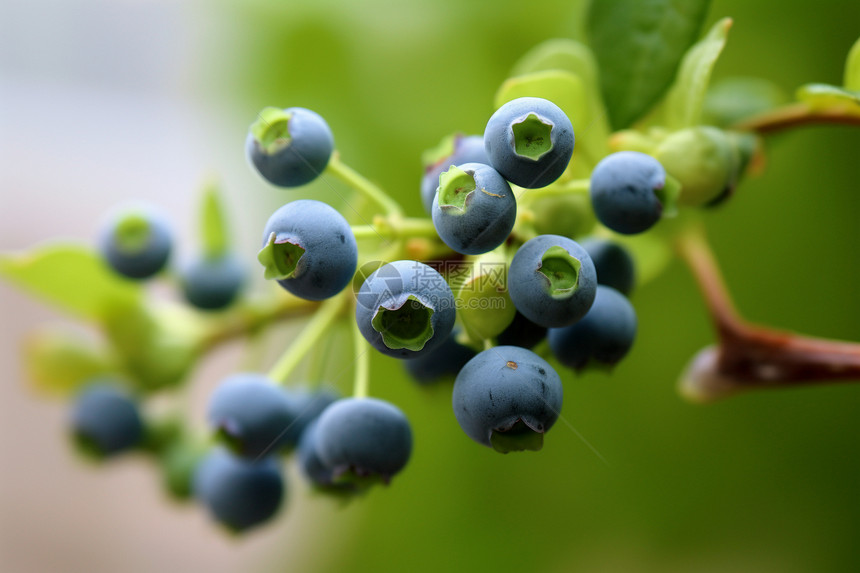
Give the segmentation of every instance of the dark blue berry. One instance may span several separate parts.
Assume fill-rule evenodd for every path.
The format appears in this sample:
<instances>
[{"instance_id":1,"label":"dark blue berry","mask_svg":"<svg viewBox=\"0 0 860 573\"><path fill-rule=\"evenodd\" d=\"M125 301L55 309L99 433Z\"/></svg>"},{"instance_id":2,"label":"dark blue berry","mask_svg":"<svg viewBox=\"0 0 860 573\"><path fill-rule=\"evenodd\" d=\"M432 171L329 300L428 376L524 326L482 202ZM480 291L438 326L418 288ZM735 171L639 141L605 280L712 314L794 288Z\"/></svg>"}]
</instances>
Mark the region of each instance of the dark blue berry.
<instances>
[{"instance_id":1,"label":"dark blue berry","mask_svg":"<svg viewBox=\"0 0 860 573\"><path fill-rule=\"evenodd\" d=\"M485 147L491 165L509 181L521 187L530 188L545 187L558 179L565 170L572 156L575 140L573 128L569 119L558 106L546 99L531 97L522 97L506 103L493 114L487 124L484 134Z\"/></svg>"},{"instance_id":2,"label":"dark blue berry","mask_svg":"<svg viewBox=\"0 0 860 573\"><path fill-rule=\"evenodd\" d=\"M322 300L338 294L351 280L356 269L358 253L355 238L348 223L340 213L325 203L313 200L297 200L282 206L268 220L263 235L263 247L257 258L266 268L265 276L269 279L276 279L283 288L297 296L309 300Z\"/></svg>"},{"instance_id":3,"label":"dark blue berry","mask_svg":"<svg viewBox=\"0 0 860 573\"><path fill-rule=\"evenodd\" d=\"M86 453L99 457L108 457L133 448L141 442L144 434L144 426L136 402L128 395L105 380L95 381L78 396L73 407L71 425L73 436Z\"/></svg>"},{"instance_id":4,"label":"dark blue berry","mask_svg":"<svg viewBox=\"0 0 860 573\"><path fill-rule=\"evenodd\" d=\"M408 372L417 382L423 385L433 384L447 378L453 379L464 365L476 354L474 350L457 342L456 337L456 331L453 331L442 344L427 354L402 362Z\"/></svg>"},{"instance_id":5,"label":"dark blue berry","mask_svg":"<svg viewBox=\"0 0 860 573\"><path fill-rule=\"evenodd\" d=\"M451 153L437 160L431 165L427 166L421 183L421 194L422 204L428 214L432 213L433 200L439 185L439 178L441 174L452 166L467 163L475 163L490 164L485 150L483 136L464 136L459 134L453 137Z\"/></svg>"},{"instance_id":6,"label":"dark blue berry","mask_svg":"<svg viewBox=\"0 0 860 573\"><path fill-rule=\"evenodd\" d=\"M286 486L276 459L270 457L254 461L240 458L221 448L216 448L198 464L194 474L193 487L194 494L209 510L215 519L233 531L240 532L267 521L275 515L285 494Z\"/></svg>"},{"instance_id":7,"label":"dark blue berry","mask_svg":"<svg viewBox=\"0 0 860 573\"><path fill-rule=\"evenodd\" d=\"M267 108L262 111L257 120L250 128L246 143L246 153L251 163L266 180L275 185L283 187L295 187L309 183L325 170L334 149L334 140L329 126L321 116L310 110L298 107L283 109Z\"/></svg>"},{"instance_id":8,"label":"dark blue berry","mask_svg":"<svg viewBox=\"0 0 860 573\"><path fill-rule=\"evenodd\" d=\"M481 352L464 366L457 377L454 387L452 401L456 419L466 434L475 441L503 453L517 451L541 449L544 435L556 421L562 406L563 391L560 377L547 362L529 350L513 346L499 346Z\"/></svg>"},{"instance_id":9,"label":"dark blue berry","mask_svg":"<svg viewBox=\"0 0 860 573\"><path fill-rule=\"evenodd\" d=\"M172 236L169 226L164 218L149 206L128 206L110 214L102 226L98 244L103 257L112 269L125 277L138 280L148 278L160 272L167 264L172 248Z\"/></svg>"},{"instance_id":10,"label":"dark blue berry","mask_svg":"<svg viewBox=\"0 0 860 573\"><path fill-rule=\"evenodd\" d=\"M203 310L217 310L229 306L236 298L245 282L245 268L241 261L232 254L228 253L223 255L212 257L199 256L187 263L179 272L179 277L185 298L192 305Z\"/></svg>"},{"instance_id":11,"label":"dark blue berry","mask_svg":"<svg viewBox=\"0 0 860 573\"><path fill-rule=\"evenodd\" d=\"M611 287L600 285L593 305L583 319L571 326L550 330L548 335L549 343L553 353L562 364L578 371L590 366L612 367L625 357L633 345L637 328L637 320L635 312L627 298Z\"/></svg>"},{"instance_id":12,"label":"dark blue berry","mask_svg":"<svg viewBox=\"0 0 860 573\"><path fill-rule=\"evenodd\" d=\"M286 392L263 375L250 373L243 373L230 376L221 382L213 394L209 404L208 419L217 432L237 454L251 458L275 452L287 445L286 437L290 427L298 417L298 412Z\"/></svg>"},{"instance_id":13,"label":"dark blue berry","mask_svg":"<svg viewBox=\"0 0 860 573\"><path fill-rule=\"evenodd\" d=\"M498 336L496 340L499 345L517 346L530 349L546 338L548 329L533 322L528 319L521 313L517 311L511 324Z\"/></svg>"},{"instance_id":14,"label":"dark blue berry","mask_svg":"<svg viewBox=\"0 0 860 573\"><path fill-rule=\"evenodd\" d=\"M314 420L304 431L298 445L297 454L297 461L302 472L314 486L323 490L333 492L353 492L357 490L355 484L348 481L335 481L334 470L320 459L318 451L318 420Z\"/></svg>"},{"instance_id":15,"label":"dark blue berry","mask_svg":"<svg viewBox=\"0 0 860 573\"><path fill-rule=\"evenodd\" d=\"M452 330L456 315L454 298L451 290L442 276L429 266L414 260L402 260L386 264L375 271L364 281L357 295L356 319L359 330L372 346L384 354L398 358L414 358L431 351L444 342Z\"/></svg>"},{"instance_id":16,"label":"dark blue berry","mask_svg":"<svg viewBox=\"0 0 860 573\"><path fill-rule=\"evenodd\" d=\"M412 434L410 425L403 412L391 403L372 398L346 398L334 403L325 410L318 419L317 450L320 459L325 466L332 469L335 480L346 476L367 479L379 478L386 482L405 467L410 457L412 448Z\"/></svg>"},{"instance_id":17,"label":"dark blue berry","mask_svg":"<svg viewBox=\"0 0 860 573\"><path fill-rule=\"evenodd\" d=\"M597 281L594 266L587 252L573 240L557 235L541 235L528 241L519 248L510 265L508 277L508 286L511 298L518 311L531 321L543 327L558 327L570 325L583 317L593 303Z\"/></svg>"},{"instance_id":18,"label":"dark blue berry","mask_svg":"<svg viewBox=\"0 0 860 573\"><path fill-rule=\"evenodd\" d=\"M633 151L622 151L607 156L597 164L592 173L590 183L590 193L595 214L602 224L618 233L627 234L638 234L650 228L662 217L664 206L661 196L666 183L666 173L659 161L644 153Z\"/></svg>"},{"instance_id":19,"label":"dark blue berry","mask_svg":"<svg viewBox=\"0 0 860 573\"><path fill-rule=\"evenodd\" d=\"M608 239L596 238L590 238L580 241L580 245L589 254L595 267L597 275L598 284L609 286L629 297L635 283L635 266L634 261L627 249L618 243Z\"/></svg>"},{"instance_id":20,"label":"dark blue berry","mask_svg":"<svg viewBox=\"0 0 860 573\"><path fill-rule=\"evenodd\" d=\"M507 181L494 169L488 165L476 163L468 163L452 167L440 176L440 185L433 201L432 218L436 230L443 242L455 251L464 254L482 254L494 249L505 241L513 228L516 217L516 199Z\"/></svg>"}]
</instances>

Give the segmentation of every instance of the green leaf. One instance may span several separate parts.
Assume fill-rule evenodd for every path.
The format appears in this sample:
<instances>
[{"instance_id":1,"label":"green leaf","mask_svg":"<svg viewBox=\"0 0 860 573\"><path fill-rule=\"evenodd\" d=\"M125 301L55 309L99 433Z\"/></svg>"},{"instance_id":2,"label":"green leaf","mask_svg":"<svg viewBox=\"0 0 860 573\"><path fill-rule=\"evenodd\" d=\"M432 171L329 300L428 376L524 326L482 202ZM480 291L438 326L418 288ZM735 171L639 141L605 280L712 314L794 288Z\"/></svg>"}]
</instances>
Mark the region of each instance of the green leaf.
<instances>
[{"instance_id":1,"label":"green leaf","mask_svg":"<svg viewBox=\"0 0 860 573\"><path fill-rule=\"evenodd\" d=\"M594 149L595 145L605 144L605 137L598 140L593 139L594 133L590 134L587 128L591 123L592 116L584 83L579 77L569 72L558 70L547 70L511 78L505 81L496 93L494 104L497 109L505 103L521 97L540 97L551 101L560 107L572 122L577 139L575 152L568 169L573 177L588 177L591 168L601 156L599 151Z\"/></svg>"},{"instance_id":2,"label":"green leaf","mask_svg":"<svg viewBox=\"0 0 860 573\"><path fill-rule=\"evenodd\" d=\"M804 102L813 110L829 110L847 112L860 115L860 92L854 91L849 91L839 87L825 84L808 84L799 88L797 92L797 99Z\"/></svg>"},{"instance_id":3,"label":"green leaf","mask_svg":"<svg viewBox=\"0 0 860 573\"><path fill-rule=\"evenodd\" d=\"M117 275L105 264L100 256L87 247L73 244L54 244L40 247L21 254L0 254L0 274L17 286L65 310L87 319L103 320L114 308L134 306L140 302L142 289L139 284Z\"/></svg>"},{"instance_id":4,"label":"green leaf","mask_svg":"<svg viewBox=\"0 0 860 573\"><path fill-rule=\"evenodd\" d=\"M23 349L23 363L32 386L38 391L48 394L64 397L70 395L93 378L111 373L115 369L105 350L83 337L80 332L51 328L36 332L26 338Z\"/></svg>"},{"instance_id":5,"label":"green leaf","mask_svg":"<svg viewBox=\"0 0 860 573\"><path fill-rule=\"evenodd\" d=\"M726 43L727 35L732 23L731 18L724 18L716 23L705 37L688 50L684 57L675 82L670 89L662 106L665 119L665 125L672 129L681 129L699 124L705 97L713 68Z\"/></svg>"},{"instance_id":6,"label":"green leaf","mask_svg":"<svg viewBox=\"0 0 860 573\"><path fill-rule=\"evenodd\" d=\"M593 0L588 13L588 26L591 42L600 70L601 88L613 130L625 128L643 116L660 98L672 82L682 56L697 38L710 4L709 0Z\"/></svg>"},{"instance_id":7,"label":"green leaf","mask_svg":"<svg viewBox=\"0 0 860 573\"><path fill-rule=\"evenodd\" d=\"M201 205L201 227L203 252L207 258L215 258L225 254L229 247L229 239L226 224L226 218L219 189L216 184L210 183L204 190Z\"/></svg>"},{"instance_id":8,"label":"green leaf","mask_svg":"<svg viewBox=\"0 0 860 573\"><path fill-rule=\"evenodd\" d=\"M860 37L850 49L846 62L844 76L844 85L845 89L855 91L860 91Z\"/></svg>"}]
</instances>

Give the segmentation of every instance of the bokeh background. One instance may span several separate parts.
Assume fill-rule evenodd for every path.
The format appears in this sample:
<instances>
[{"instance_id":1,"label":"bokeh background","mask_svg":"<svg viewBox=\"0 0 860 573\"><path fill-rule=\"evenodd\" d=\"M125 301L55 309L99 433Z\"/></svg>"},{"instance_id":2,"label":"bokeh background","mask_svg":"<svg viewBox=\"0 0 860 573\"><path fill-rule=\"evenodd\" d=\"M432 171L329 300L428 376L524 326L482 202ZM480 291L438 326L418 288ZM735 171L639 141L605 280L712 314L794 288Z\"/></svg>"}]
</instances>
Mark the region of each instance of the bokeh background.
<instances>
[{"instance_id":1,"label":"bokeh background","mask_svg":"<svg viewBox=\"0 0 860 573\"><path fill-rule=\"evenodd\" d=\"M640 336L630 357L612 374L566 375L563 417L539 454L502 456L472 443L457 427L450 405L450 387L422 390L409 381L395 361L374 355L371 393L397 403L414 422L415 457L393 484L346 506L312 495L291 467L289 499L278 521L244 538L232 538L212 524L201 508L173 506L161 491L155 469L134 456L98 469L77 459L65 437L66 404L35 393L24 381L19 349L24 336L40 324L62 322L61 316L0 282L0 570L14 572L69 571L488 571L759 572L856 571L860 568L860 386L849 384L742 395L710 406L689 405L676 394L677 378L690 356L714 338L691 277L677 262L657 280L639 289L632 298L640 317ZM550 36L582 38L583 2L537 0L530 2L433 2L222 0L207 3L160 0L7 0L0 5L0 249L18 250L61 236L91 242L103 211L127 198L151 199L170 213L186 254L194 250L194 207L202 180L214 173L225 188L238 247L252 263L260 229L272 210L297 195L264 185L245 164L242 148L246 128L263 105L311 107L329 120L343 157L419 214L420 153L454 130L479 133L492 111L492 95L520 54ZM744 183L733 201L707 216L709 231L740 309L755 321L826 337L860 340L857 256L860 242L857 157L860 129L805 128L770 140L765 173ZM818 2L714 0L706 25L727 14L736 20L715 76L753 75L770 78L789 93L806 81L840 83L845 54L860 32L860 4L836 0ZM201 424L207 391L238 362L242 349L232 347L196 369L189 416ZM314 184L307 192L340 207L341 198L326 184ZM332 360L348 360L349 348L335 349ZM350 373L333 382L349 388Z\"/></svg>"}]
</instances>

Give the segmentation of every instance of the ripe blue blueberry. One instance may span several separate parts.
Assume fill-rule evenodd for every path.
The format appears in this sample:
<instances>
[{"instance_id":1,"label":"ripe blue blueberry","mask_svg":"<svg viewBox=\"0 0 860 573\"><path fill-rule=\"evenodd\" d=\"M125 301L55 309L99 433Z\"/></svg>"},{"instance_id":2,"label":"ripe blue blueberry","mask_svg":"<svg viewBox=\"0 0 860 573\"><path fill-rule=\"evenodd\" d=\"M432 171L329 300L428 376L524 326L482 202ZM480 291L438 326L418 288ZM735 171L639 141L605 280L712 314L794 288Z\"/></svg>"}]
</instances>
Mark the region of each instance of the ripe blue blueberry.
<instances>
[{"instance_id":1,"label":"ripe blue blueberry","mask_svg":"<svg viewBox=\"0 0 860 573\"><path fill-rule=\"evenodd\" d=\"M592 173L590 183L590 193L595 214L602 224L618 233L627 234L637 234L651 228L662 216L666 207L666 172L660 162L647 154L635 151L621 151L607 156L597 164Z\"/></svg>"},{"instance_id":2,"label":"ripe blue blueberry","mask_svg":"<svg viewBox=\"0 0 860 573\"><path fill-rule=\"evenodd\" d=\"M318 419L317 434L317 451L323 464L332 469L335 481L345 478L378 479L386 482L405 467L410 457L412 448L412 433L410 425L403 412L391 403L373 398L346 398L338 401L327 408Z\"/></svg>"},{"instance_id":3,"label":"ripe blue blueberry","mask_svg":"<svg viewBox=\"0 0 860 573\"><path fill-rule=\"evenodd\" d=\"M144 205L124 207L110 213L102 225L98 243L99 249L109 266L118 273L128 278L140 280L151 277L162 270L166 265L170 255L172 246L172 234L167 222L156 210Z\"/></svg>"},{"instance_id":4,"label":"ripe blue blueberry","mask_svg":"<svg viewBox=\"0 0 860 573\"><path fill-rule=\"evenodd\" d=\"M431 351L444 342L452 330L456 316L454 296L444 278L433 268L414 260L402 260L383 265L366 279L357 293L356 319L359 330L372 346L384 354L398 358L414 358Z\"/></svg>"},{"instance_id":5,"label":"ripe blue blueberry","mask_svg":"<svg viewBox=\"0 0 860 573\"><path fill-rule=\"evenodd\" d=\"M531 321L541 326L550 328L570 325L583 317L593 303L597 281L595 269L590 257L582 247L571 239L556 235L541 235L526 242L519 248L510 265L508 277L508 286L511 298L518 311Z\"/></svg>"},{"instance_id":6,"label":"ripe blue blueberry","mask_svg":"<svg viewBox=\"0 0 860 573\"><path fill-rule=\"evenodd\" d=\"M466 136L458 134L451 138L446 138L442 145L446 148L441 158L434 158L433 163L427 166L421 183L421 199L426 212L431 215L433 202L439 183L439 176L452 166L467 163L475 163L490 164L486 153L482 136Z\"/></svg>"},{"instance_id":7,"label":"ripe blue blueberry","mask_svg":"<svg viewBox=\"0 0 860 573\"><path fill-rule=\"evenodd\" d=\"M521 313L517 311L511 324L498 336L496 340L499 345L516 346L529 349L534 347L546 337L548 329L533 322L528 319Z\"/></svg>"},{"instance_id":8,"label":"ripe blue blueberry","mask_svg":"<svg viewBox=\"0 0 860 573\"><path fill-rule=\"evenodd\" d=\"M355 484L348 481L335 481L334 470L328 466L320 459L317 446L318 440L318 421L314 420L304 431L299 442L297 452L297 461L302 472L314 486L324 491L345 493L356 491Z\"/></svg>"},{"instance_id":9,"label":"ripe blue blueberry","mask_svg":"<svg viewBox=\"0 0 860 573\"><path fill-rule=\"evenodd\" d=\"M513 228L516 217L516 199L507 181L494 169L488 165L476 163L468 163L452 167L440 175L439 189L433 201L432 212L433 223L442 241L456 252L473 255L489 252L504 242Z\"/></svg>"},{"instance_id":10,"label":"ripe blue blueberry","mask_svg":"<svg viewBox=\"0 0 860 573\"><path fill-rule=\"evenodd\" d=\"M522 97L503 104L489 119L484 134L485 147L491 165L509 181L523 188L538 188L547 186L559 178L566 168L572 156L575 140L573 128L570 120L558 106L546 99L531 97Z\"/></svg>"},{"instance_id":11,"label":"ripe blue blueberry","mask_svg":"<svg viewBox=\"0 0 860 573\"><path fill-rule=\"evenodd\" d=\"M245 281L245 267L237 257L230 253L213 257L197 256L179 270L179 280L186 300L195 307L204 310L217 310L229 306L237 297Z\"/></svg>"},{"instance_id":12,"label":"ripe blue blueberry","mask_svg":"<svg viewBox=\"0 0 860 573\"><path fill-rule=\"evenodd\" d=\"M141 442L144 432L144 426L136 402L128 395L105 380L96 380L77 397L72 411L71 428L74 437L85 453L98 457L108 457L133 448Z\"/></svg>"},{"instance_id":13,"label":"ripe blue blueberry","mask_svg":"<svg viewBox=\"0 0 860 573\"><path fill-rule=\"evenodd\" d=\"M223 380L211 397L208 412L208 419L219 435L238 455L253 458L270 453L274 453L288 444L285 438L289 427L296 421L298 413L286 392L263 375L250 373L243 373L230 376Z\"/></svg>"},{"instance_id":14,"label":"ripe blue blueberry","mask_svg":"<svg viewBox=\"0 0 860 573\"><path fill-rule=\"evenodd\" d=\"M309 183L322 173L328 163L334 148L333 135L328 125L320 115L308 109L297 107L282 109L270 107L261 111L256 122L251 125L246 142L246 153L251 163L264 178L274 185L284 187L295 187Z\"/></svg>"},{"instance_id":15,"label":"ripe blue blueberry","mask_svg":"<svg viewBox=\"0 0 860 573\"><path fill-rule=\"evenodd\" d=\"M547 362L529 350L513 346L499 346L481 352L464 366L457 377L454 387L452 401L456 419L466 434L475 441L503 453L512 451L541 450L543 443L543 436L557 420L562 406L563 391L560 377Z\"/></svg>"},{"instance_id":16,"label":"ripe blue blueberry","mask_svg":"<svg viewBox=\"0 0 860 573\"><path fill-rule=\"evenodd\" d=\"M474 350L457 342L456 337L456 330L452 332L442 344L428 353L413 359L404 361L404 365L409 374L420 384L425 385L433 384L449 377L453 379L460 370L475 354Z\"/></svg>"},{"instance_id":17,"label":"ripe blue blueberry","mask_svg":"<svg viewBox=\"0 0 860 573\"><path fill-rule=\"evenodd\" d=\"M194 473L193 486L194 496L207 507L214 518L232 531L241 532L271 519L280 507L286 488L277 460L270 457L255 461L240 458L221 448L215 448L198 465Z\"/></svg>"},{"instance_id":18,"label":"ripe blue blueberry","mask_svg":"<svg viewBox=\"0 0 860 573\"><path fill-rule=\"evenodd\" d=\"M356 241L349 225L342 215L332 207L323 202L312 200L297 200L282 206L268 220L263 235L263 246L257 258L265 268L265 278L277 280L283 288L297 296L309 300L322 300L338 294L351 280L356 269L358 253Z\"/></svg>"},{"instance_id":19,"label":"ripe blue blueberry","mask_svg":"<svg viewBox=\"0 0 860 573\"><path fill-rule=\"evenodd\" d=\"M628 297L635 283L635 267L633 259L627 249L618 243L610 240L595 237L582 240L579 244L590 256L594 264L597 275L598 284L610 286Z\"/></svg>"},{"instance_id":20,"label":"ripe blue blueberry","mask_svg":"<svg viewBox=\"0 0 860 573\"><path fill-rule=\"evenodd\" d=\"M627 355L633 344L637 328L637 319L634 309L626 297L611 287L599 285L594 303L586 315L579 322L567 327L550 329L548 336L550 346L554 355L563 364L578 371L590 366L612 367Z\"/></svg>"}]
</instances>

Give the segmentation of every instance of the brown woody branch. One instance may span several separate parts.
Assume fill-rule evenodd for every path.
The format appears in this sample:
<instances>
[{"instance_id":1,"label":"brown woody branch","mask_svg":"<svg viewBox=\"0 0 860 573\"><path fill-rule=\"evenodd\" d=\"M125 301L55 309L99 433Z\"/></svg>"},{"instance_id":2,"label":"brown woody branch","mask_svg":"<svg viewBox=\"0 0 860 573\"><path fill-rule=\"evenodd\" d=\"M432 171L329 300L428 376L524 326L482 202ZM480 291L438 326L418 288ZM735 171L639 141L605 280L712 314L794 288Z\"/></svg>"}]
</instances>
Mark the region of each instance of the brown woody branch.
<instances>
[{"instance_id":1,"label":"brown woody branch","mask_svg":"<svg viewBox=\"0 0 860 573\"><path fill-rule=\"evenodd\" d=\"M827 125L849 125L860 126L860 115L850 113L842 109L822 110L815 110L803 103L799 103L782 107L766 113L744 120L731 126L732 130L747 131L753 131L763 135L767 135L802 126Z\"/></svg>"},{"instance_id":2,"label":"brown woody branch","mask_svg":"<svg viewBox=\"0 0 860 573\"><path fill-rule=\"evenodd\" d=\"M772 329L746 322L737 313L726 288L716 260L702 231L698 229L681 235L677 243L678 251L691 270L702 292L718 334L719 345L704 349L694 360L682 380L682 393L694 401L710 401L745 389L860 380L860 344L809 337Z\"/></svg>"}]
</instances>

